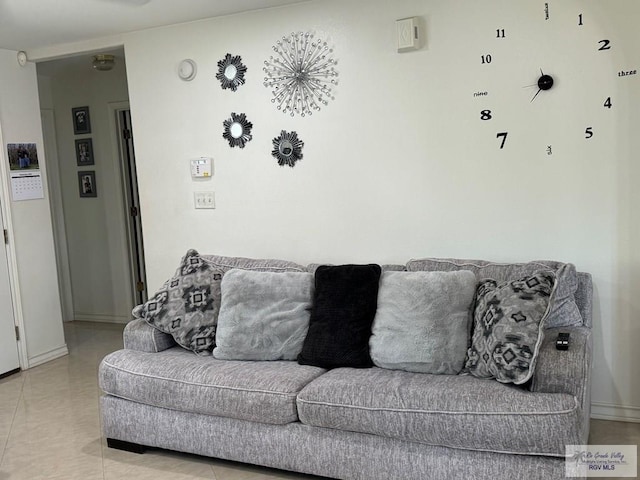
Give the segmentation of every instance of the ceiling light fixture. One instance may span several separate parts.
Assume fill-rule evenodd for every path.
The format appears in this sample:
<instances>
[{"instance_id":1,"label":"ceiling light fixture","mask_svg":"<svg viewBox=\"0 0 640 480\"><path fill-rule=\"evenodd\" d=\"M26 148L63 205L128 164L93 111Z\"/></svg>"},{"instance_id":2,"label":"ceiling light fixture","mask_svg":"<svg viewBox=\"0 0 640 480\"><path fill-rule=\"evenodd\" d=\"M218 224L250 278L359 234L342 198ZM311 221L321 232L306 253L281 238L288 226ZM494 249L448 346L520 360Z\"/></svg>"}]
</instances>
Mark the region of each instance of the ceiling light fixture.
<instances>
[{"instance_id":1,"label":"ceiling light fixture","mask_svg":"<svg viewBox=\"0 0 640 480\"><path fill-rule=\"evenodd\" d=\"M113 69L115 62L115 56L108 54L99 54L92 57L92 64L93 68L99 71L108 71Z\"/></svg>"}]
</instances>

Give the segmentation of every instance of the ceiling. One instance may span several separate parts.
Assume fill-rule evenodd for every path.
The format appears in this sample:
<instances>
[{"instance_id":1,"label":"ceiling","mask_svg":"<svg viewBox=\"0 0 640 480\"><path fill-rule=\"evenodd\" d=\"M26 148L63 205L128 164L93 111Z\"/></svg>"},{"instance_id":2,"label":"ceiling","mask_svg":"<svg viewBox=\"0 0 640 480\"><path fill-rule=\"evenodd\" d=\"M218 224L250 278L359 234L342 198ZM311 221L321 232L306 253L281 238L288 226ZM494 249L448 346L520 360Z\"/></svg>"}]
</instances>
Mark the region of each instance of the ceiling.
<instances>
[{"instance_id":1,"label":"ceiling","mask_svg":"<svg viewBox=\"0 0 640 480\"><path fill-rule=\"evenodd\" d=\"M107 37L138 30L260 9L300 3L309 0L0 0L0 48L27 51L55 45L79 42L97 38Z\"/></svg>"}]
</instances>

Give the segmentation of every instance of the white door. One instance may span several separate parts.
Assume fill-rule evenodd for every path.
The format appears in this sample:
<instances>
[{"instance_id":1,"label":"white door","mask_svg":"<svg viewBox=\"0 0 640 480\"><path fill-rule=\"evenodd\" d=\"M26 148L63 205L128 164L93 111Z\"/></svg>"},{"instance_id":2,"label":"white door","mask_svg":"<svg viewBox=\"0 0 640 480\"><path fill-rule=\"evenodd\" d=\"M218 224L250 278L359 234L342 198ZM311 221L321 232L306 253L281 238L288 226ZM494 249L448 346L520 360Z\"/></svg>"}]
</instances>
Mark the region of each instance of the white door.
<instances>
[{"instance_id":1,"label":"white door","mask_svg":"<svg viewBox=\"0 0 640 480\"><path fill-rule=\"evenodd\" d=\"M7 254L4 236L4 227L0 214L0 226L1 230L0 235L0 376L19 369L19 360L15 329L14 318L7 260Z\"/></svg>"}]
</instances>

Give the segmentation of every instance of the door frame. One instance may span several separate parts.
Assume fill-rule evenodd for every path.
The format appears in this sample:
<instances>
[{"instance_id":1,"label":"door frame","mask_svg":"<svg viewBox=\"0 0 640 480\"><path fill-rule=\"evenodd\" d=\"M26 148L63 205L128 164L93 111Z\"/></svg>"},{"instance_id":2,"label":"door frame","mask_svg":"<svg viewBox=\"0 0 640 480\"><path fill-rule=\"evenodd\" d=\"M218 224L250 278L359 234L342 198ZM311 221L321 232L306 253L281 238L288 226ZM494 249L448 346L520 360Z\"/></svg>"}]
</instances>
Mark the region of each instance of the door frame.
<instances>
[{"instance_id":1,"label":"door frame","mask_svg":"<svg viewBox=\"0 0 640 480\"><path fill-rule=\"evenodd\" d=\"M71 282L70 264L65 224L65 218L62 195L62 187L57 146L57 138L54 109L40 109L43 128L43 139L47 162L47 178L54 238L60 294L61 305L63 322L74 321L73 292Z\"/></svg>"},{"instance_id":2,"label":"door frame","mask_svg":"<svg viewBox=\"0 0 640 480\"><path fill-rule=\"evenodd\" d=\"M15 239L13 233L13 222L11 208L11 200L9 192L9 181L8 164L5 152L5 145L1 125L0 126L0 204L1 202L0 214L2 217L2 223L8 234L8 244L6 244L6 253L13 312L14 317L13 321L19 332L19 338L16 340L20 367L23 371L29 368L29 363L26 346L25 339L24 317L21 299L22 298L17 267L17 259L15 247Z\"/></svg>"},{"instance_id":3,"label":"door frame","mask_svg":"<svg viewBox=\"0 0 640 480\"><path fill-rule=\"evenodd\" d=\"M140 272L140 279L146 287L146 272L144 260L144 248L140 225L138 230L132 225L131 212L132 207L137 209L138 220L141 224L140 208L138 199L137 178L131 178L127 171L129 167L127 163L121 130L123 126L119 114L124 111L130 111L130 104L127 100L120 102L108 102L108 108L110 120L109 124L113 151L118 153L114 157L115 166L119 174L120 179L118 196L122 202L121 207L125 216L126 230L126 240L128 256L128 270L129 276L127 282L133 307L146 301L146 289L141 292L137 290L137 276L136 272ZM137 198L131 198L129 182L133 182L133 195ZM135 169L135 155L134 157L134 171ZM135 254L140 251L140 255Z\"/></svg>"}]
</instances>

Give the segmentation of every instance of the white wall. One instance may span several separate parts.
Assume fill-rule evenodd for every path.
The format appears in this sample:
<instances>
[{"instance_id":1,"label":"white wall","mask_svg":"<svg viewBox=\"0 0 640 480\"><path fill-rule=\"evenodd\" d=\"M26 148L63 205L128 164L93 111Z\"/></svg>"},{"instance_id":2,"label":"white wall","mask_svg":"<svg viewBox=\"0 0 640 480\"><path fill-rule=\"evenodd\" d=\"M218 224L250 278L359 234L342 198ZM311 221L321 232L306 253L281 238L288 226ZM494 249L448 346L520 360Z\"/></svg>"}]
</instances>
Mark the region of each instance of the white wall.
<instances>
[{"instance_id":1,"label":"white wall","mask_svg":"<svg viewBox=\"0 0 640 480\"><path fill-rule=\"evenodd\" d=\"M575 263L579 270L592 272L595 285L595 360L593 398L595 416L640 420L640 378L634 368L640 362L639 287L637 243L640 238L640 221L634 216L640 172L634 157L640 149L639 75L618 79L617 70L640 67L638 21L640 5L632 0L606 2L569 0L553 3L549 22L544 19L543 2L400 0L328 0L134 33L124 37L134 126L149 285L153 291L173 272L180 256L191 246L205 253L284 258L302 262L404 262L412 257L439 256L514 261L556 259ZM263 83L262 65L275 41L293 31L313 31L333 45L340 75L335 101L311 118L292 118L277 112ZM395 19L420 15L427 28L427 46L417 53L397 54L395 50ZM295 168L279 167L271 156L271 140L283 129L296 131L305 143L304 158ZM246 84L235 93L221 90L215 78L216 62L227 53L239 54L248 68ZM253 139L244 149L230 149L222 135L222 122L233 112L244 112L254 124ZM215 157L215 175L209 182L192 182L187 160L204 155ZM535 90L522 88L537 81L540 67L556 76L556 87L530 103ZM193 191L216 190L216 210L194 210ZM181 82L175 71L182 58L195 59L199 74L193 82ZM509 130L508 144L501 151L495 133ZM490 107L496 119L482 123L478 112ZM610 52L597 52L600 39L609 39L614 47ZM601 102L612 95L615 108L606 110ZM481 65L480 56L491 53L492 65ZM496 40L497 28L507 29L507 39ZM589 142L584 138L587 126L597 133ZM487 89L489 96L478 100L472 93ZM585 26L577 26L578 14L583 13Z\"/></svg>"},{"instance_id":2,"label":"white wall","mask_svg":"<svg viewBox=\"0 0 640 480\"><path fill-rule=\"evenodd\" d=\"M48 193L45 180L45 199L10 202L13 240L16 257L18 287L21 294L21 303L17 308L21 310L25 330L27 366L33 366L67 353L62 326ZM35 65L31 63L24 67L18 66L15 51L0 50L0 122L5 143L37 143L41 177L46 178L46 160L43 149ZM3 188L10 192L9 178L3 176ZM6 145L1 145L5 154L1 157L4 162L6 155Z\"/></svg>"},{"instance_id":3,"label":"white wall","mask_svg":"<svg viewBox=\"0 0 640 480\"><path fill-rule=\"evenodd\" d=\"M128 322L133 307L131 282L128 264L128 250L126 240L126 223L117 146L112 142L111 130L115 124L115 118L109 108L109 103L128 101L126 74L123 56L118 57L113 70L101 72L92 69L89 57L64 62L65 68L59 67L60 61L51 66L39 66L39 81L43 107L53 108L55 112L59 171L63 204L56 207L64 209L73 302L73 320ZM89 106L92 132L85 135L74 135L71 113L72 107ZM98 194L96 198L79 198L77 172L95 170ZM95 165L78 167L76 162L75 139L92 138Z\"/></svg>"}]
</instances>

